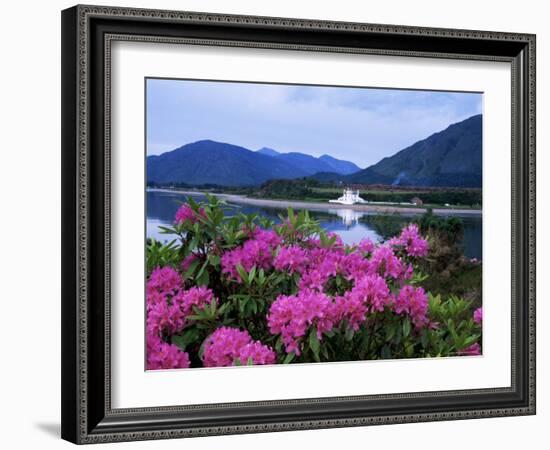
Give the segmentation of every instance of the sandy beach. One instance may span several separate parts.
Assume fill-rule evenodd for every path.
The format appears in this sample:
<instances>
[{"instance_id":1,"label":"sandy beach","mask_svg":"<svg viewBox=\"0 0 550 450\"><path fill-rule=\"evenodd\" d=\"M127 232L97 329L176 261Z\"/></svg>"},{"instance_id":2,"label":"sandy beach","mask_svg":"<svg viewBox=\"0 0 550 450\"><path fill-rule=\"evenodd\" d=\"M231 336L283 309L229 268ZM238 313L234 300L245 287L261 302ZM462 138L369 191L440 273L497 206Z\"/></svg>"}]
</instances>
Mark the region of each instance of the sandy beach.
<instances>
[{"instance_id":1,"label":"sandy beach","mask_svg":"<svg viewBox=\"0 0 550 450\"><path fill-rule=\"evenodd\" d=\"M388 205L362 204L346 205L324 202L313 202L290 200L280 200L253 198L235 194L208 192L208 193L228 202L275 208L286 209L290 207L297 210L301 209L320 210L332 210L341 209L377 213L394 213L408 215L424 214L427 208L419 207L404 207ZM433 214L449 216L481 216L482 210L473 209L433 208ZM154 188L147 191L175 193L185 195L205 195L204 191L173 189L158 189Z\"/></svg>"}]
</instances>

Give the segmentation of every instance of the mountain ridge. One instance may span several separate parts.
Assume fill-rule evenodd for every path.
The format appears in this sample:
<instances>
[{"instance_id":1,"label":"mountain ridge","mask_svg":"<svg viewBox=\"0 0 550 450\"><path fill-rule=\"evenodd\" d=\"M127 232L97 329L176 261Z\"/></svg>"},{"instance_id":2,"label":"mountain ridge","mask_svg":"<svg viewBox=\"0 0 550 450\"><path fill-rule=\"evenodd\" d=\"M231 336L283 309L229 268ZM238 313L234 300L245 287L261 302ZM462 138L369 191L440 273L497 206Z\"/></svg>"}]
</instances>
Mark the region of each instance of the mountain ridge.
<instances>
[{"instance_id":1,"label":"mountain ridge","mask_svg":"<svg viewBox=\"0 0 550 450\"><path fill-rule=\"evenodd\" d=\"M456 123L428 136L364 169L360 169L352 162L337 159L329 155L323 155L319 158L299 152L282 153L267 147L255 151L231 144L209 140L196 141L160 155L147 156L147 182L160 184L173 183L183 183L191 185L248 186L257 186L269 180L310 177L326 183L339 181L349 184L374 184L437 187L482 187L482 115L478 114Z\"/></svg>"},{"instance_id":2,"label":"mountain ridge","mask_svg":"<svg viewBox=\"0 0 550 450\"><path fill-rule=\"evenodd\" d=\"M152 184L181 183L192 185L249 186L258 185L271 179L290 179L310 176L319 171L333 171L335 164L347 171L354 167L361 169L350 162L332 158L331 162L298 152L282 153L270 148L264 147L256 151L232 144L205 139L190 143L159 155L152 155L147 157L147 182Z\"/></svg>"},{"instance_id":3,"label":"mountain ridge","mask_svg":"<svg viewBox=\"0 0 550 450\"><path fill-rule=\"evenodd\" d=\"M446 128L412 144L391 156L383 158L379 162L349 176L346 181L351 183L364 184L385 184L419 186L448 187L482 187L482 115L478 114L459 122L453 123Z\"/></svg>"}]
</instances>

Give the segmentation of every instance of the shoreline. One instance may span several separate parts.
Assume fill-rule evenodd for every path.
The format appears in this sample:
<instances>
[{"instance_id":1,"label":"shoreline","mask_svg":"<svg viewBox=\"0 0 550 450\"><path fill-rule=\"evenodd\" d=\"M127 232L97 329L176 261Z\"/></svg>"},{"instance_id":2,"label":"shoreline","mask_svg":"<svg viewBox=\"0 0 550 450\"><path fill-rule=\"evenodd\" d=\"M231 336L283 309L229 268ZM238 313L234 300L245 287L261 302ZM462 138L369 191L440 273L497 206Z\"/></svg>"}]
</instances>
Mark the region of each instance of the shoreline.
<instances>
[{"instance_id":1,"label":"shoreline","mask_svg":"<svg viewBox=\"0 0 550 450\"><path fill-rule=\"evenodd\" d=\"M203 195L207 193L215 196L220 199L235 203L283 209L290 207L297 210L303 209L318 210L333 210L340 209L357 211L361 212L384 213L396 213L406 215L413 215L424 214L428 208L418 207L404 207L388 205L360 204L346 205L324 202L311 202L296 200L283 200L252 198L237 194L231 194L201 191L197 190L171 189L165 188L147 188L146 190L152 192L161 192L174 193L184 195ZM457 215L482 216L482 210L474 209L458 209L432 208L433 214L452 216Z\"/></svg>"}]
</instances>

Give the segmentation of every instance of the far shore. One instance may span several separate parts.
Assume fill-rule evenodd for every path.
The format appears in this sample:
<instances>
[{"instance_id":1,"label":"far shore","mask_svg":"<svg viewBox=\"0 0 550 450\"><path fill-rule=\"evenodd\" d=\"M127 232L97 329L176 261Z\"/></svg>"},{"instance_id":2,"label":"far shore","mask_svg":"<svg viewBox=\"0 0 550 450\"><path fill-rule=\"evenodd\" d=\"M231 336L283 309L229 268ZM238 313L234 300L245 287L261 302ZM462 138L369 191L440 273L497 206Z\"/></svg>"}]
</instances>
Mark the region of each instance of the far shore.
<instances>
[{"instance_id":1,"label":"far shore","mask_svg":"<svg viewBox=\"0 0 550 450\"><path fill-rule=\"evenodd\" d=\"M157 188L147 188L148 191L157 192L164 192L175 193L185 195L203 195L207 193L215 196L228 202L275 208L286 209L290 207L298 210L302 209L325 210L345 209L363 212L382 213L394 213L408 215L424 214L428 208L414 206L408 207L388 205L363 204L345 205L326 202L313 202L294 200L282 200L253 198L235 194L218 193L209 191ZM482 215L482 209L436 208L432 208L433 214L452 216L463 216L465 215L478 216Z\"/></svg>"}]
</instances>

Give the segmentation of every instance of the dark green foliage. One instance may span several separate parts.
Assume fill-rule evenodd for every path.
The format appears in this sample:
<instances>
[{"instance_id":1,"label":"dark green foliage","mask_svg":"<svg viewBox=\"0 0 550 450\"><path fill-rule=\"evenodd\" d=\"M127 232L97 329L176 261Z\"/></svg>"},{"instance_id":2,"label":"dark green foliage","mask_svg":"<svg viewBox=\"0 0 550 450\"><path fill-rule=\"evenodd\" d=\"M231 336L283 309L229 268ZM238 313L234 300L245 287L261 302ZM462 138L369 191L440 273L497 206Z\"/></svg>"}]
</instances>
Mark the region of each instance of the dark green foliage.
<instances>
[{"instance_id":1,"label":"dark green foliage","mask_svg":"<svg viewBox=\"0 0 550 450\"><path fill-rule=\"evenodd\" d=\"M461 219L454 217L447 217L449 218L434 215L432 209L428 208L427 212L419 219L415 221L419 226L420 230L423 235L428 235L439 240L448 245L457 245L462 239L464 232L464 225Z\"/></svg>"},{"instance_id":2,"label":"dark green foliage","mask_svg":"<svg viewBox=\"0 0 550 450\"><path fill-rule=\"evenodd\" d=\"M304 199L315 195L312 188L319 186L319 182L306 178L301 179L289 180L271 180L261 185L258 190L254 195L261 198L297 199Z\"/></svg>"},{"instance_id":3,"label":"dark green foliage","mask_svg":"<svg viewBox=\"0 0 550 450\"><path fill-rule=\"evenodd\" d=\"M480 207L482 204L482 193L481 189L437 189L425 190L412 188L405 191L379 188L370 188L368 189L360 189L360 194L365 200L375 202L404 203L409 203L413 197L418 197L424 204L431 205L444 205ZM341 190L334 189L328 190L315 190L309 193L307 197L323 200L335 199L337 195L341 195ZM309 177L313 181L323 182L320 179ZM288 180L289 183L295 180Z\"/></svg>"},{"instance_id":4,"label":"dark green foliage","mask_svg":"<svg viewBox=\"0 0 550 450\"><path fill-rule=\"evenodd\" d=\"M452 295L460 296L473 302L473 306L481 306L482 269L479 263L470 261L464 257L462 248L460 244L464 231L464 223L456 217L447 218L434 215L430 208L422 217L416 220L422 235L429 237L430 249L428 257L424 259L420 265L423 272L431 275L421 283L426 290L445 297Z\"/></svg>"}]
</instances>

